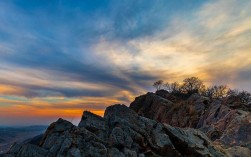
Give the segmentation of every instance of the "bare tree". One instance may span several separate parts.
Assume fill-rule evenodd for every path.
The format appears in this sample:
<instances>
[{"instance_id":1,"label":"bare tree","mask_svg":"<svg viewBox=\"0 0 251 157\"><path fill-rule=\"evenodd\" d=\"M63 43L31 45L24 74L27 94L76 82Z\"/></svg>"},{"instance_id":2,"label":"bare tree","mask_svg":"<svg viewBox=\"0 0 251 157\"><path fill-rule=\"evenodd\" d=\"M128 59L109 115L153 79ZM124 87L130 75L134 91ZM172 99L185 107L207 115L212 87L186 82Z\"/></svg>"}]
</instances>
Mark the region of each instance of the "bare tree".
<instances>
[{"instance_id":1,"label":"bare tree","mask_svg":"<svg viewBox=\"0 0 251 157\"><path fill-rule=\"evenodd\" d=\"M181 93L181 86L178 82L174 82L170 84L170 88L173 93Z\"/></svg>"},{"instance_id":2,"label":"bare tree","mask_svg":"<svg viewBox=\"0 0 251 157\"><path fill-rule=\"evenodd\" d=\"M236 89L229 89L227 93L227 95L228 97L233 96L237 96L239 93L240 92Z\"/></svg>"},{"instance_id":3,"label":"bare tree","mask_svg":"<svg viewBox=\"0 0 251 157\"><path fill-rule=\"evenodd\" d=\"M221 85L217 86L213 86L213 92L214 90L213 97L214 98L222 98L227 96L228 89L226 85Z\"/></svg>"},{"instance_id":4,"label":"bare tree","mask_svg":"<svg viewBox=\"0 0 251 157\"><path fill-rule=\"evenodd\" d=\"M205 87L205 91L204 89L201 94L206 97L213 98L214 92L213 88L211 87L207 87L206 89Z\"/></svg>"},{"instance_id":5,"label":"bare tree","mask_svg":"<svg viewBox=\"0 0 251 157\"><path fill-rule=\"evenodd\" d=\"M218 85L220 86L214 85L216 86L208 87L202 92L202 95L210 98L222 98L227 96L229 91L229 90L226 85Z\"/></svg>"},{"instance_id":6,"label":"bare tree","mask_svg":"<svg viewBox=\"0 0 251 157\"><path fill-rule=\"evenodd\" d=\"M164 86L168 92L172 92L171 88L171 84L167 82L164 84Z\"/></svg>"},{"instance_id":7,"label":"bare tree","mask_svg":"<svg viewBox=\"0 0 251 157\"><path fill-rule=\"evenodd\" d=\"M218 98L231 97L235 97L239 99L243 103L247 104L251 104L251 93L244 91L241 92L237 90L233 90L229 89L226 85L215 85L210 87L206 87L200 79L196 77L192 77L184 79L182 85L177 82L175 82L171 83L167 82L164 84L163 80L159 80L154 83L153 85L156 89L157 91L161 89L162 89L163 85L167 91L178 97L186 99L190 96L195 93L211 98Z\"/></svg>"},{"instance_id":8,"label":"bare tree","mask_svg":"<svg viewBox=\"0 0 251 157\"><path fill-rule=\"evenodd\" d=\"M153 87L155 87L157 91L160 90L163 84L163 80L159 80L155 82L154 81Z\"/></svg>"},{"instance_id":9,"label":"bare tree","mask_svg":"<svg viewBox=\"0 0 251 157\"><path fill-rule=\"evenodd\" d=\"M191 78L187 78L183 80L183 83L181 88L182 88L183 93L188 94L198 93L202 91L203 88L205 88L205 86L201 80L199 78L195 77L189 77Z\"/></svg>"},{"instance_id":10,"label":"bare tree","mask_svg":"<svg viewBox=\"0 0 251 157\"><path fill-rule=\"evenodd\" d=\"M243 104L251 102L251 93L250 93L246 91L243 91L238 94L238 95L241 99L242 103L245 103Z\"/></svg>"}]
</instances>

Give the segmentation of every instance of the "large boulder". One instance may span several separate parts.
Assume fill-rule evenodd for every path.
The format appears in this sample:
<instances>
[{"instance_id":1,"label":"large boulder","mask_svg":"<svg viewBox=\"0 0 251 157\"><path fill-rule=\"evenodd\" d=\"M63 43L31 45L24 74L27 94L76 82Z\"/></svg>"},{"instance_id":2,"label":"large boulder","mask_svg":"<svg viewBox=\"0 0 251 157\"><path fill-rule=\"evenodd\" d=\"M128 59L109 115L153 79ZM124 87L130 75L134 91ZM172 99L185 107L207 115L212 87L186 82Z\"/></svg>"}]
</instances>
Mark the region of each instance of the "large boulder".
<instances>
[{"instance_id":1,"label":"large boulder","mask_svg":"<svg viewBox=\"0 0 251 157\"><path fill-rule=\"evenodd\" d=\"M143 154L147 156L164 156L165 154L169 154L169 156L180 156L180 154L174 147L168 136L164 132L162 124L158 123L155 121L142 117L138 116L135 112L124 105L116 105L108 107L106 110L104 118L106 119L108 125L111 132L109 140L110 146L114 147L122 151L125 155L125 150L129 150L138 154Z\"/></svg>"},{"instance_id":2,"label":"large boulder","mask_svg":"<svg viewBox=\"0 0 251 157\"><path fill-rule=\"evenodd\" d=\"M169 93L162 90L160 91L157 91L155 95L155 93L148 93L145 95L140 96L135 98L135 100L130 104L130 108L140 115L154 120L174 126L179 127L190 127L195 128L197 125L200 119L201 115L203 115L208 107L209 102L208 98L197 95L196 94L191 96L188 100L184 101L182 100L178 100L171 97ZM169 100L166 98L172 98L174 101Z\"/></svg>"},{"instance_id":3,"label":"large boulder","mask_svg":"<svg viewBox=\"0 0 251 157\"><path fill-rule=\"evenodd\" d=\"M107 125L104 118L100 116L94 114L88 111L84 111L83 114L82 118L79 124L78 123L78 127L87 129L88 130L93 133L97 136L102 139L105 139L107 136L107 128L106 124Z\"/></svg>"},{"instance_id":4,"label":"large boulder","mask_svg":"<svg viewBox=\"0 0 251 157\"><path fill-rule=\"evenodd\" d=\"M184 129L171 127L170 125L166 125L165 129L170 138L173 142L177 149L181 152L185 152L186 155L191 156L211 156L218 157L223 156L221 157L225 156L215 148L210 140L204 133L200 131L195 129L189 128Z\"/></svg>"}]
</instances>

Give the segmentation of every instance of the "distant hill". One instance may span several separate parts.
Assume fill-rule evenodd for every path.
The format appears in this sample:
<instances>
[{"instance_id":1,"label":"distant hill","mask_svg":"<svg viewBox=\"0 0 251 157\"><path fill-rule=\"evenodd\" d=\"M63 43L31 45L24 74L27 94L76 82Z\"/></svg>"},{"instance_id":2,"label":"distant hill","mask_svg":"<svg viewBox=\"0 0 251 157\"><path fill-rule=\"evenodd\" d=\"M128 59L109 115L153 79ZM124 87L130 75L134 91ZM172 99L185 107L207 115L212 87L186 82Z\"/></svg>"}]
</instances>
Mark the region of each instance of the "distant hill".
<instances>
[{"instance_id":1,"label":"distant hill","mask_svg":"<svg viewBox=\"0 0 251 157\"><path fill-rule=\"evenodd\" d=\"M2 153L8 150L11 145L15 142L19 143L23 142L23 141L33 137L39 135L45 131L47 127L48 126L38 125L33 125L35 126L31 126L13 127L1 126L0 129L0 153Z\"/></svg>"}]
</instances>

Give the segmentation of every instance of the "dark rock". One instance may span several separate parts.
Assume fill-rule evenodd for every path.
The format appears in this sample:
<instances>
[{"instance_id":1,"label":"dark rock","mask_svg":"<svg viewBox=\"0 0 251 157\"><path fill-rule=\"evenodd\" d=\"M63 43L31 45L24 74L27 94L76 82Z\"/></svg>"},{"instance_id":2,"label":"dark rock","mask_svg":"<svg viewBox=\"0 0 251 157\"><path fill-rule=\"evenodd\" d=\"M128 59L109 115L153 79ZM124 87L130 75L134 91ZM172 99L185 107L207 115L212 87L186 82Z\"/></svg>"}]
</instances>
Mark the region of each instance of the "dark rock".
<instances>
[{"instance_id":1,"label":"dark rock","mask_svg":"<svg viewBox=\"0 0 251 157\"><path fill-rule=\"evenodd\" d=\"M82 118L78 126L78 127L83 128L81 127L85 128L96 135L102 139L105 139L107 136L107 128L104 118L87 111L84 111Z\"/></svg>"},{"instance_id":2,"label":"dark rock","mask_svg":"<svg viewBox=\"0 0 251 157\"><path fill-rule=\"evenodd\" d=\"M176 151L168 136L165 133L161 124L149 119L143 117L139 117L135 112L124 105L115 105L107 108L105 112L105 118L107 121L109 127L113 128L110 133L111 137L109 142L113 143L110 145L113 146L124 153L125 153L124 149L125 150L129 149L134 152L145 154L153 154L157 155L162 156L166 154L169 154L173 156L179 156L179 152Z\"/></svg>"},{"instance_id":3,"label":"dark rock","mask_svg":"<svg viewBox=\"0 0 251 157\"><path fill-rule=\"evenodd\" d=\"M251 102L243 102L242 98L240 97L242 96L230 96L223 99L223 104L227 106L232 109L240 109L242 110L251 112Z\"/></svg>"},{"instance_id":4,"label":"dark rock","mask_svg":"<svg viewBox=\"0 0 251 157\"><path fill-rule=\"evenodd\" d=\"M209 98L194 94L185 100L180 99L178 101L176 97L175 103L168 100L170 93L162 90L156 92L156 94L152 93L148 93L145 95L136 98L134 102L131 103L130 108L140 115L160 122L166 124L173 126L185 128L187 127L199 129L205 133L211 140L220 142L227 146L244 146L248 148L250 147L251 135L251 120L250 112L248 111L233 109L230 108L219 100L210 100Z\"/></svg>"},{"instance_id":5,"label":"dark rock","mask_svg":"<svg viewBox=\"0 0 251 157\"><path fill-rule=\"evenodd\" d=\"M251 117L250 112L246 111L238 110L234 110L224 105L223 104L222 106L220 102L214 102L210 107L206 113L201 118L199 123L198 124L197 128L200 128L203 132L207 133L208 137L212 139L220 142L224 144L224 145L233 146L244 146L249 144L251 140L251 120L250 122Z\"/></svg>"},{"instance_id":6,"label":"dark rock","mask_svg":"<svg viewBox=\"0 0 251 157\"><path fill-rule=\"evenodd\" d=\"M175 103L157 95L153 93L146 93L148 94L138 97L131 103L130 108L140 115L160 122L163 123L169 124L173 126L182 127L191 127L195 128L200 119L200 117L205 111L208 107L209 99L205 97L203 97L196 95L192 95L188 100L184 101L176 101Z\"/></svg>"},{"instance_id":7,"label":"dark rock","mask_svg":"<svg viewBox=\"0 0 251 157\"><path fill-rule=\"evenodd\" d=\"M154 120L157 120L163 123L169 120L168 117L169 117L169 113L167 113L173 106L173 102L172 102L157 95L153 93L148 93L145 95L140 96L136 98L135 97L135 101L131 103L130 108L140 115Z\"/></svg>"},{"instance_id":8,"label":"dark rock","mask_svg":"<svg viewBox=\"0 0 251 157\"><path fill-rule=\"evenodd\" d=\"M41 135L38 135L30 139L25 140L23 143L27 143L31 144L36 145L38 146L40 143L40 142L43 138L44 134L39 134Z\"/></svg>"},{"instance_id":9,"label":"dark rock","mask_svg":"<svg viewBox=\"0 0 251 157\"><path fill-rule=\"evenodd\" d=\"M162 89L157 91L156 92L155 94L161 97L171 101L174 102L176 102L178 99L173 95L167 91Z\"/></svg>"},{"instance_id":10,"label":"dark rock","mask_svg":"<svg viewBox=\"0 0 251 157\"><path fill-rule=\"evenodd\" d=\"M214 147L212 142L209 140L205 134L198 130L192 129L193 128L188 128L184 129L171 127L170 125L166 125L166 127L165 128L167 133L175 146L177 150L184 153L189 156L207 156L222 157L225 155L220 152Z\"/></svg>"},{"instance_id":11,"label":"dark rock","mask_svg":"<svg viewBox=\"0 0 251 157\"><path fill-rule=\"evenodd\" d=\"M69 122L62 119L60 119L49 126L39 146L29 144L17 145L19 144L14 145L8 153L4 157L10 156L13 157L30 157L34 156L57 157L69 156L78 157L88 156L97 157L104 157L109 156L114 157L118 156L133 157L139 156L144 157L152 156L159 157L159 156L176 157L189 155L190 156L223 156L220 152L213 147L212 143L203 133L194 130L175 128L168 125L166 126L153 120L139 116L135 112L124 105L116 105L108 107L106 110L104 118L95 115L89 112L85 112L78 128ZM96 132L99 130L104 133L102 137Z\"/></svg>"},{"instance_id":12,"label":"dark rock","mask_svg":"<svg viewBox=\"0 0 251 157\"><path fill-rule=\"evenodd\" d=\"M14 144L11 149L8 153L3 156L6 157L44 157L48 155L48 150L42 148L35 145L29 144L25 144L21 145L17 144Z\"/></svg>"}]
</instances>

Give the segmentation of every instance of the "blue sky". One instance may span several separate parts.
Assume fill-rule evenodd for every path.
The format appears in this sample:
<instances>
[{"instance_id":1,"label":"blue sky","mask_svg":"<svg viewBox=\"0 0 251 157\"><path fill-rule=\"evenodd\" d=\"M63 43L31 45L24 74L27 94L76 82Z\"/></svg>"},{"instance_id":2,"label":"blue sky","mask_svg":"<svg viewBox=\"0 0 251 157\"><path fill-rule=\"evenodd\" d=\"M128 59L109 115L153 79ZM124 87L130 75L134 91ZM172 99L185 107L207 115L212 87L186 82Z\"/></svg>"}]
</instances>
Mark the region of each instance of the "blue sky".
<instances>
[{"instance_id":1,"label":"blue sky","mask_svg":"<svg viewBox=\"0 0 251 157\"><path fill-rule=\"evenodd\" d=\"M77 0L73 1L59 0L44 1L36 0L8 0L0 2L0 111L5 112L0 118L4 125L20 123L26 124L49 123L60 115L64 118L70 118L81 115L82 110L90 110L101 115L106 106L115 103L124 103L128 105L134 97L152 90L151 83L158 79L163 79L167 81L180 81L186 77L197 76L203 79L206 84L226 84L233 88L237 88L250 91L251 77L251 59L250 54L251 46L251 9L251 2L247 0L238 0L220 1L212 0L206 1L194 0L190 1L182 0L173 1L159 0ZM28 116L23 113L35 113Z\"/></svg>"}]
</instances>

